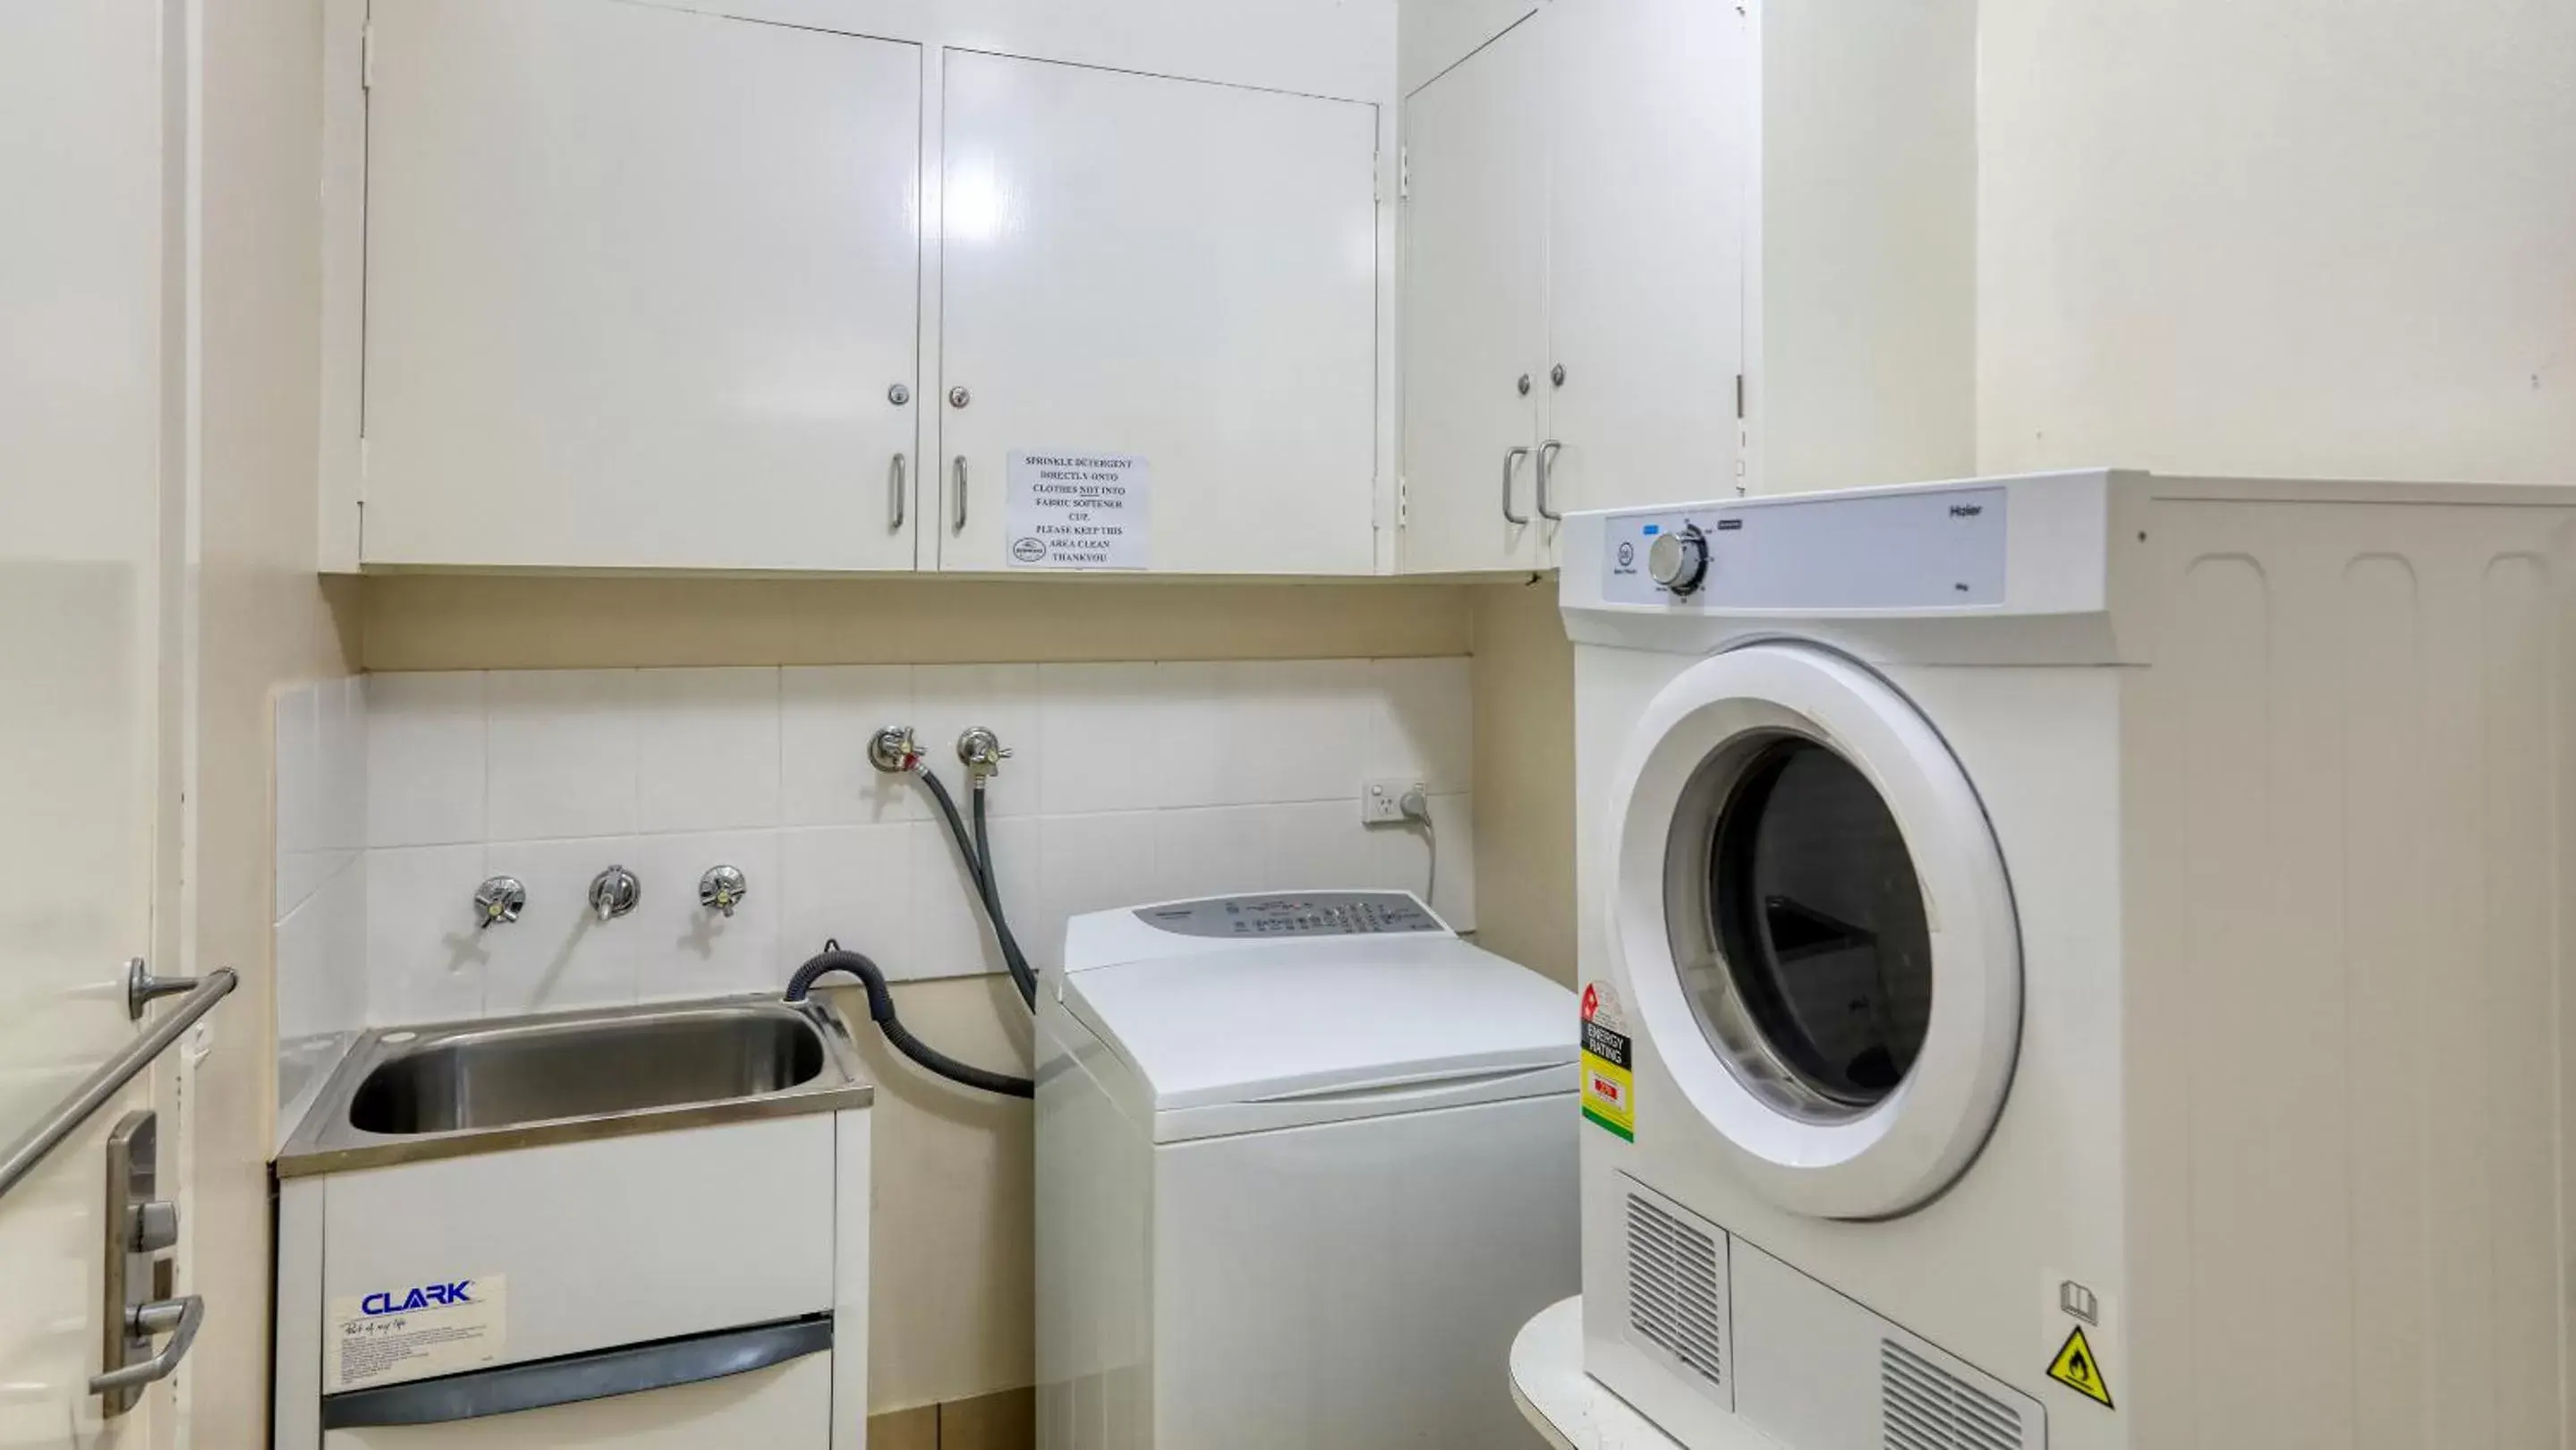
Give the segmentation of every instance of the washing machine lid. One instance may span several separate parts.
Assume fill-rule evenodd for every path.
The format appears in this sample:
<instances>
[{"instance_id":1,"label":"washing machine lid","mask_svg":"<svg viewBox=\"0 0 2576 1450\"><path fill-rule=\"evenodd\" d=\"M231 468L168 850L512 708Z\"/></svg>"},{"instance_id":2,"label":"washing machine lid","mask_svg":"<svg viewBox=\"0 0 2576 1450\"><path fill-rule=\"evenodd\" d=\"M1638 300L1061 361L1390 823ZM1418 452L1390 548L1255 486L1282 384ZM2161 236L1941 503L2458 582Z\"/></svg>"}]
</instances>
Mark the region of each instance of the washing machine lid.
<instances>
[{"instance_id":1,"label":"washing machine lid","mask_svg":"<svg viewBox=\"0 0 2576 1450\"><path fill-rule=\"evenodd\" d=\"M1158 1117L1232 1105L1265 1104L1284 1111L1261 1115L1260 1126L1288 1126L1439 1105L1405 1087L1455 1084L1463 1091L1438 1100L1485 1100L1572 1088L1579 1012L1572 993L1523 967L1442 933L1277 939L1248 949L1233 942L1211 941L1209 951L1158 956L1064 973L1058 987L1064 1007L1137 1077ZM1200 1113L1201 1119L1252 1125L1253 1119ZM1157 1128L1158 1140L1197 1135Z\"/></svg>"}]
</instances>

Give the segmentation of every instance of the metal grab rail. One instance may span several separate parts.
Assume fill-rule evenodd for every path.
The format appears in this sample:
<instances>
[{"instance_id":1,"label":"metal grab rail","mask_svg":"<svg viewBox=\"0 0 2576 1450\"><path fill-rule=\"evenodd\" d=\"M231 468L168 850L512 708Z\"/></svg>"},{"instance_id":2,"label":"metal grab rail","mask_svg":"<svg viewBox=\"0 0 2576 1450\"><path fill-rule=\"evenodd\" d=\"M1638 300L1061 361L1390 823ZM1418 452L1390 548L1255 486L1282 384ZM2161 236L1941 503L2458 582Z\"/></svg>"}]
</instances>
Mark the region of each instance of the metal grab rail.
<instances>
[{"instance_id":1,"label":"metal grab rail","mask_svg":"<svg viewBox=\"0 0 2576 1450\"><path fill-rule=\"evenodd\" d=\"M194 984L167 1014L81 1082L53 1112L0 1156L0 1196L5 1196L50 1153L159 1057L164 1051L238 985L238 974L230 968L219 968Z\"/></svg>"}]
</instances>

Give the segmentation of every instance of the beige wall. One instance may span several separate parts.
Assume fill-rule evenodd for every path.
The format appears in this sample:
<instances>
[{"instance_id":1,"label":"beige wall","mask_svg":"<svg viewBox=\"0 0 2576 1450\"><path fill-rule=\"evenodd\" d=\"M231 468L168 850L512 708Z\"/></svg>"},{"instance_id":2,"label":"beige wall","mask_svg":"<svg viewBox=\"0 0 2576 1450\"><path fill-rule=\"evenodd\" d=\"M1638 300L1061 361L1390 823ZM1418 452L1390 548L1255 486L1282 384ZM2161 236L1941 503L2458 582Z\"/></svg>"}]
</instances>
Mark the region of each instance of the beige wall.
<instances>
[{"instance_id":1,"label":"beige wall","mask_svg":"<svg viewBox=\"0 0 2576 1450\"><path fill-rule=\"evenodd\" d=\"M1551 575L1532 582L1482 585L1472 590L1478 939L1482 945L1572 986L1575 981L1573 655L1558 614L1556 581Z\"/></svg>"},{"instance_id":2,"label":"beige wall","mask_svg":"<svg viewBox=\"0 0 2576 1450\"><path fill-rule=\"evenodd\" d=\"M1218 585L1156 582L893 579L794 580L422 575L371 576L363 585L364 662L368 671L639 666L1038 662L1447 656L1466 653L1469 635L1467 593L1459 587L1386 581Z\"/></svg>"},{"instance_id":3,"label":"beige wall","mask_svg":"<svg viewBox=\"0 0 2576 1450\"><path fill-rule=\"evenodd\" d=\"M318 67L320 20L318 0L229 0L201 6L201 166L194 180L199 261L192 282L200 332L189 367L198 434L186 466L193 533L185 548L194 574L196 703L184 717L181 747L195 831L182 859L191 966L235 965L244 986L215 1016L214 1048L195 1071L189 1108L194 1167L185 1272L208 1300L208 1322L186 1366L191 1444L228 1447L260 1444L267 1429L269 1246L266 1164L273 1096L270 830L271 690L279 684L344 673L355 665L354 609L340 609L312 571L318 382Z\"/></svg>"},{"instance_id":4,"label":"beige wall","mask_svg":"<svg viewBox=\"0 0 2576 1450\"><path fill-rule=\"evenodd\" d=\"M362 661L369 670L1247 658L1441 657L1468 654L1476 623L1476 591L1460 586L1385 582L1219 585L1100 581L796 580L413 575L370 577L358 585ZM870 1408L880 1411L962 1400L1033 1384L1033 1167L1029 1108L940 1083L862 1033L877 1084ZM1031 1045L1028 1017L1002 977L899 983L894 990L908 1026L944 1050L978 1064L1026 1073Z\"/></svg>"},{"instance_id":5,"label":"beige wall","mask_svg":"<svg viewBox=\"0 0 2576 1450\"><path fill-rule=\"evenodd\" d=\"M2576 43L2576 8L2561 0L2356 1L2246 4L2231 0L1984 0L1980 14L1980 469L1991 472L2103 463L2178 472L2516 481L2576 481Z\"/></svg>"}]
</instances>

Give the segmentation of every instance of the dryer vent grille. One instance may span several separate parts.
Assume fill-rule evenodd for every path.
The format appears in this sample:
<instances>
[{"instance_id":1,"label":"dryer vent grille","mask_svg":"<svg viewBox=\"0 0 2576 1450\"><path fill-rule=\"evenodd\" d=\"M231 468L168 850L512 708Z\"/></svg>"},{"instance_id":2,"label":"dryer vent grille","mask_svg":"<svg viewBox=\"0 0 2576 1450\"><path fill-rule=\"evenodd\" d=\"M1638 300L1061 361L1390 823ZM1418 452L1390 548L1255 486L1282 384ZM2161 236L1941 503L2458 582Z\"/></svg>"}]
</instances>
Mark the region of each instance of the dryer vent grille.
<instances>
[{"instance_id":1,"label":"dryer vent grille","mask_svg":"<svg viewBox=\"0 0 2576 1450\"><path fill-rule=\"evenodd\" d=\"M1892 1339L1881 1341L1883 1445L1888 1450L2023 1450L2026 1444L2019 1410Z\"/></svg>"},{"instance_id":2,"label":"dryer vent grille","mask_svg":"<svg viewBox=\"0 0 2576 1450\"><path fill-rule=\"evenodd\" d=\"M1630 1329L1715 1385L1725 1385L1725 1314L1719 1280L1718 1247L1713 1237L1633 1192L1627 1198L1628 1306Z\"/></svg>"}]
</instances>

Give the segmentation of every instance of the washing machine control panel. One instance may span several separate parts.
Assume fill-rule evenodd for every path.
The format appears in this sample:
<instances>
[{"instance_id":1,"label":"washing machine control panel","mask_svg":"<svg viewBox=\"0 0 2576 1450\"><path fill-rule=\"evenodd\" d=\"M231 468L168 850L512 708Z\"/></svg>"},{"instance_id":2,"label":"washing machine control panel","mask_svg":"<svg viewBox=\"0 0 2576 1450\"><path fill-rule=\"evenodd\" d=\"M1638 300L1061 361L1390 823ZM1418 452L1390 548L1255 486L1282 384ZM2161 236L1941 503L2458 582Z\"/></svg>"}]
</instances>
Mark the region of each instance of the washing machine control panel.
<instances>
[{"instance_id":1,"label":"washing machine control panel","mask_svg":"<svg viewBox=\"0 0 2576 1450\"><path fill-rule=\"evenodd\" d=\"M1603 603L1709 610L1876 610L2001 604L2006 588L2006 488L1985 485L1826 497L1753 499L1614 515L1604 521L1600 584Z\"/></svg>"},{"instance_id":2,"label":"washing machine control panel","mask_svg":"<svg viewBox=\"0 0 2576 1450\"><path fill-rule=\"evenodd\" d=\"M1210 898L1137 908L1133 915L1147 926L1178 935L1215 938L1322 937L1385 933L1447 933L1447 927L1409 892L1316 892Z\"/></svg>"}]
</instances>

